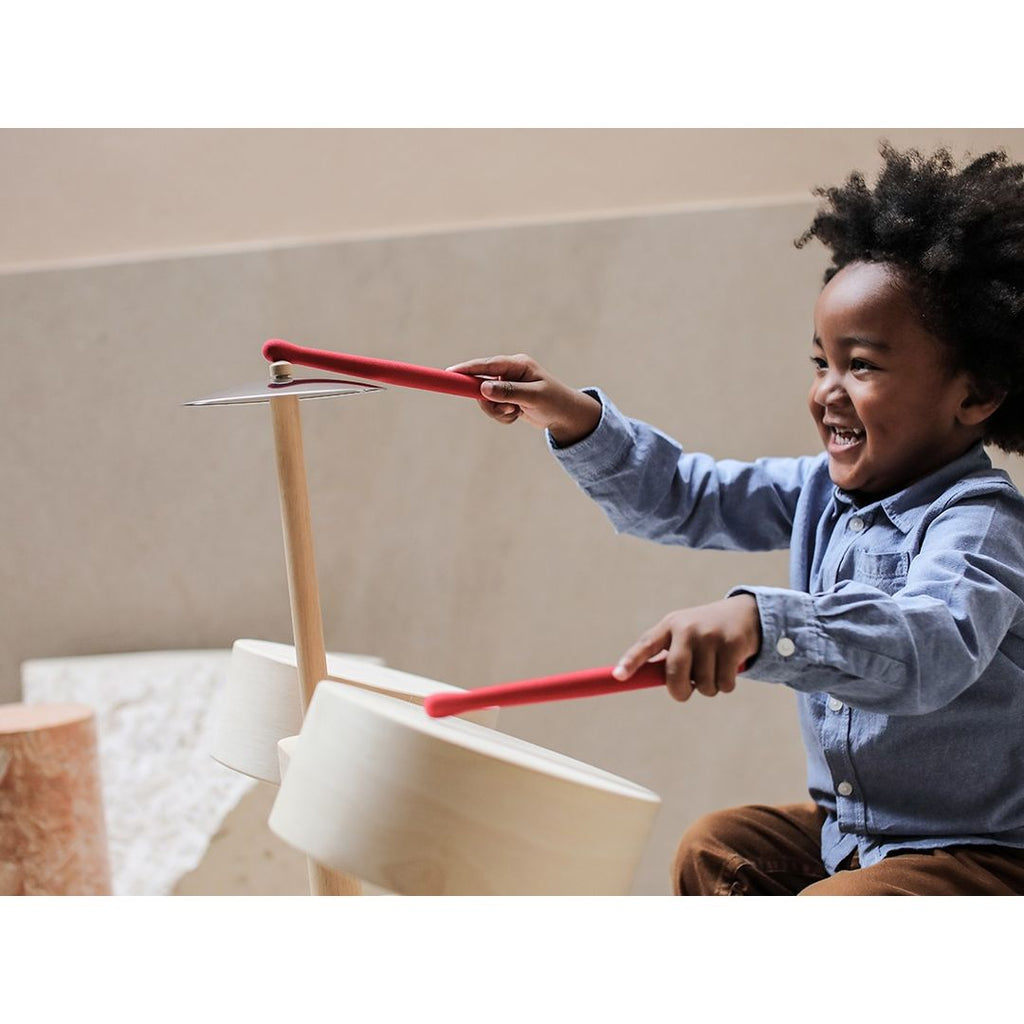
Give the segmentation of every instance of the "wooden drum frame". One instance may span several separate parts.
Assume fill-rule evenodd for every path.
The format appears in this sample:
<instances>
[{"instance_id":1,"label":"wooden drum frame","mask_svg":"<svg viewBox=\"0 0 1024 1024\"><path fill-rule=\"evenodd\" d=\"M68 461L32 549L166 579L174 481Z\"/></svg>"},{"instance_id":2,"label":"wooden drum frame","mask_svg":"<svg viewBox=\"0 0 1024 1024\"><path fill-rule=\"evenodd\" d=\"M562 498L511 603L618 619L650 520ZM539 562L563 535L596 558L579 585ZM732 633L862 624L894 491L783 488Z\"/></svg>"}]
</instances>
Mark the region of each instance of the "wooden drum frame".
<instances>
[{"instance_id":1,"label":"wooden drum frame","mask_svg":"<svg viewBox=\"0 0 1024 1024\"><path fill-rule=\"evenodd\" d=\"M428 695L460 692L447 684L390 669L376 659L325 653L299 414L299 399L381 389L344 380L292 380L290 363L273 362L271 382L187 403L196 405L270 402L274 431L282 521L295 647L256 640L236 640L213 755L228 767L281 786L267 822L273 832L308 856L311 892L320 895L358 895L362 878L390 892L409 895L622 895L628 893L661 801L655 793L604 771L495 730L496 708L485 708L449 718L430 718L422 706ZM479 398L479 386L461 374L312 350L273 340L263 350L270 359L287 357L323 369L351 372L401 385Z\"/></svg>"}]
</instances>

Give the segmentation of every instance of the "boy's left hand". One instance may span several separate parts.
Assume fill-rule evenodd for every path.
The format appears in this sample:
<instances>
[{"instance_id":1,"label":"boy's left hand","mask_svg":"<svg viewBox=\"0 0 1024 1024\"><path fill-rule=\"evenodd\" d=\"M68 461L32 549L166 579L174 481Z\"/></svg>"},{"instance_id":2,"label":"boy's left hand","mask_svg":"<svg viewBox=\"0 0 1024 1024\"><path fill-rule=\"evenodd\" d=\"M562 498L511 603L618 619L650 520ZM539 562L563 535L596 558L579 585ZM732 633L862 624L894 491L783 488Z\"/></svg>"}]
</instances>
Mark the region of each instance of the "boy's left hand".
<instances>
[{"instance_id":1,"label":"boy's left hand","mask_svg":"<svg viewBox=\"0 0 1024 1024\"><path fill-rule=\"evenodd\" d=\"M710 698L720 692L729 693L735 688L736 676L745 664L759 652L761 641L761 625L756 600L751 594L737 594L715 603L672 612L640 637L622 656L613 673L616 679L625 681L643 664L663 651L668 692L678 701L687 701L694 690Z\"/></svg>"}]
</instances>

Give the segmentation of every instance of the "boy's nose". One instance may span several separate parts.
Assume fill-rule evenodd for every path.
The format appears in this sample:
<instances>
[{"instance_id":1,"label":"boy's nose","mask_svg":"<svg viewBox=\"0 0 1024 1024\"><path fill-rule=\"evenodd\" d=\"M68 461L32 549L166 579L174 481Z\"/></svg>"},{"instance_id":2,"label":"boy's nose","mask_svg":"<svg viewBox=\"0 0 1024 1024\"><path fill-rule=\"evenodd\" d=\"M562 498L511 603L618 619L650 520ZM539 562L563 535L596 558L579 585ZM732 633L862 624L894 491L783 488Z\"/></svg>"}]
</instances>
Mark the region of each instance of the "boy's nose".
<instances>
[{"instance_id":1,"label":"boy's nose","mask_svg":"<svg viewBox=\"0 0 1024 1024\"><path fill-rule=\"evenodd\" d=\"M814 390L814 399L816 403L824 407L830 404L835 404L843 401L846 397L845 391L839 381L829 373L819 379Z\"/></svg>"}]
</instances>

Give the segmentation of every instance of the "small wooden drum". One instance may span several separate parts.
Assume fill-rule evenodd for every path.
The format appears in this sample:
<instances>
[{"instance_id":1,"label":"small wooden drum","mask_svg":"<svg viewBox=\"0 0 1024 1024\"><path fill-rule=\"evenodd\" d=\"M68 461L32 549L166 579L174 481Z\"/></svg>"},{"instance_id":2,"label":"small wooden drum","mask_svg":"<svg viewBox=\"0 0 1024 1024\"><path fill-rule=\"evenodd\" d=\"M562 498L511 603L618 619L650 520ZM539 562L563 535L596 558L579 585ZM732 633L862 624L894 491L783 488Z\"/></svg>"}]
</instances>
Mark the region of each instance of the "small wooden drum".
<instances>
[{"instance_id":1,"label":"small wooden drum","mask_svg":"<svg viewBox=\"0 0 1024 1024\"><path fill-rule=\"evenodd\" d=\"M288 768L269 818L270 830L317 862L366 880L390 892L408 895L627 895L661 801L655 793L599 769L459 717L432 719L416 704L333 681L318 684L297 739L281 746Z\"/></svg>"},{"instance_id":2,"label":"small wooden drum","mask_svg":"<svg viewBox=\"0 0 1024 1024\"><path fill-rule=\"evenodd\" d=\"M302 726L303 714L296 650L293 646L254 639L239 639L233 644L226 685L221 698L211 752L215 759L229 768L263 781L279 785L280 777L277 743L281 739L297 734ZM458 691L456 687L386 667L379 658L327 652L327 676L419 704L430 694L445 691ZM468 719L492 726L498 717L496 708L466 714Z\"/></svg>"},{"instance_id":3,"label":"small wooden drum","mask_svg":"<svg viewBox=\"0 0 1024 1024\"><path fill-rule=\"evenodd\" d=\"M83 703L0 704L0 897L23 895L106 895L111 893L111 876L100 772L95 711Z\"/></svg>"}]
</instances>

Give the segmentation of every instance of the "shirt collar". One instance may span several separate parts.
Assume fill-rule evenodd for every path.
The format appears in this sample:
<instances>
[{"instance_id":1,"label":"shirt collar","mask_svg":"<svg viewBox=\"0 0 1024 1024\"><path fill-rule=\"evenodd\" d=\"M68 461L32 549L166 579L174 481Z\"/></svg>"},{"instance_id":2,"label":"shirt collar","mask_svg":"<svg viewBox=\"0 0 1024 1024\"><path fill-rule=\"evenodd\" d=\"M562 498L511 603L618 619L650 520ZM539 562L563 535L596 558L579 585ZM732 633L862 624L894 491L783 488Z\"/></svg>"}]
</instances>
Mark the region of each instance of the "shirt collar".
<instances>
[{"instance_id":1,"label":"shirt collar","mask_svg":"<svg viewBox=\"0 0 1024 1024\"><path fill-rule=\"evenodd\" d=\"M859 506L854 495L838 487L834 487L834 496L837 506L857 507L864 513L880 508L894 525L905 534L917 523L917 517L910 514L912 510L929 505L957 481L979 470L990 469L992 464L980 440L961 456L905 488L885 498Z\"/></svg>"}]
</instances>

